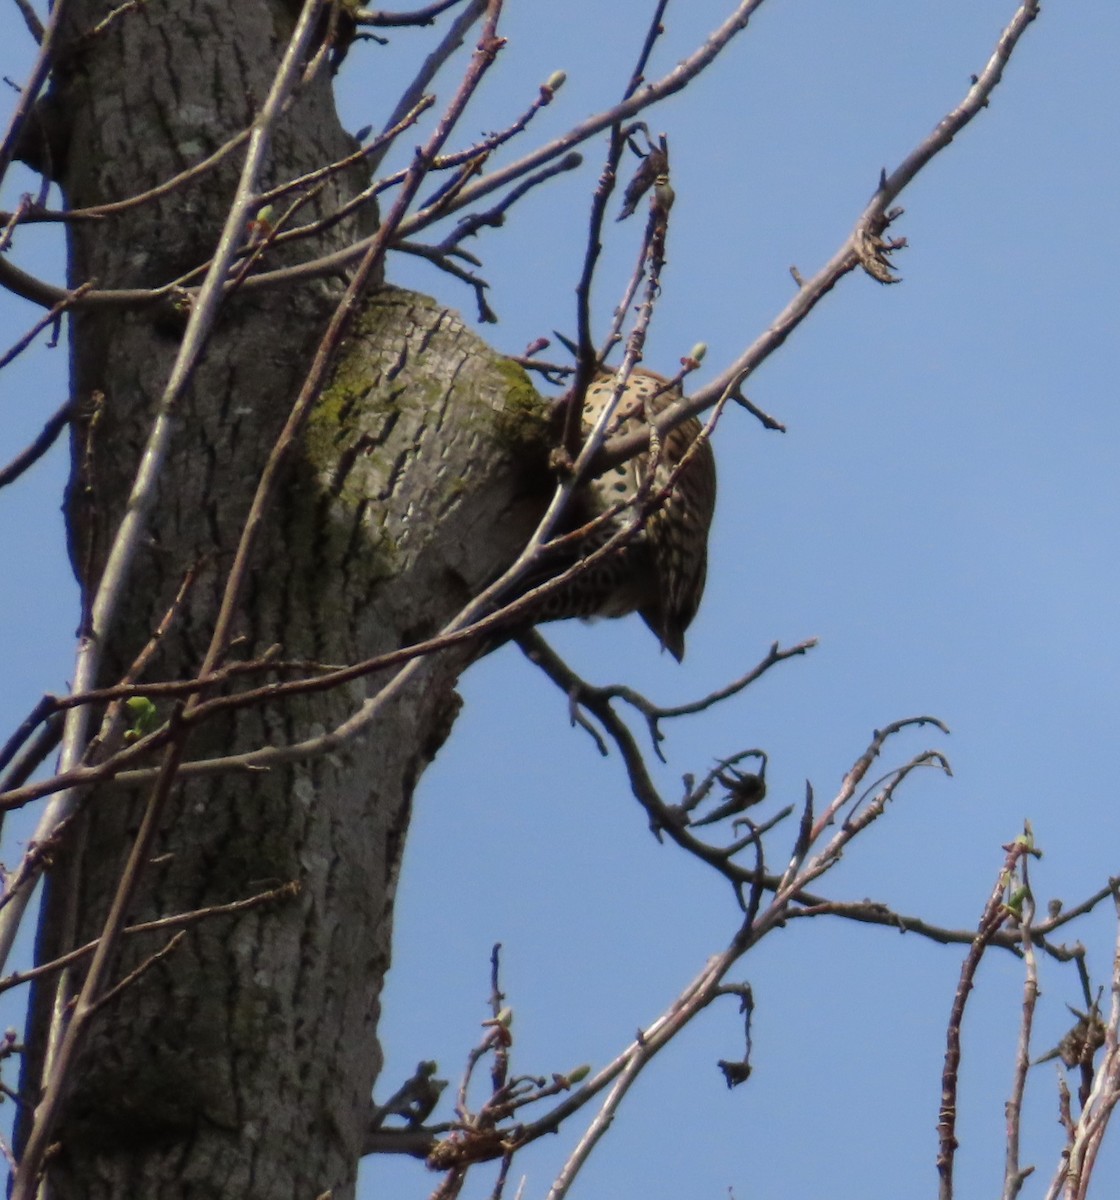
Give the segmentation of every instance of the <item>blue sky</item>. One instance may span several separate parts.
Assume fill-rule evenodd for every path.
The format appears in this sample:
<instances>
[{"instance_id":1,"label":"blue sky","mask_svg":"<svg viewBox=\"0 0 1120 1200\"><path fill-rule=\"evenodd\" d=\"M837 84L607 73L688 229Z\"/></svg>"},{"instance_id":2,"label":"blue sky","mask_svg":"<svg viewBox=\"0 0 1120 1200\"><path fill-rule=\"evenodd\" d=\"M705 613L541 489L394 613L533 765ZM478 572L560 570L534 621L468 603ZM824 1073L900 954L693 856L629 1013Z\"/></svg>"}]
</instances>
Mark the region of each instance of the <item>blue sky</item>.
<instances>
[{"instance_id":1,"label":"blue sky","mask_svg":"<svg viewBox=\"0 0 1120 1200\"><path fill-rule=\"evenodd\" d=\"M1037 896L1074 902L1117 873L1115 796L1117 527L1116 224L1119 11L1110 0L1048 5L1026 36L990 106L903 196L899 287L850 276L747 386L754 400L789 425L786 435L766 433L743 412L728 412L716 436L721 489L706 598L679 668L637 620L557 627L546 634L593 681L625 681L670 704L702 695L759 660L772 642L819 636L821 646L715 712L670 725L664 788L749 745L768 749L773 804L799 801L807 778L825 800L876 728L895 718L933 712L953 734L908 733L883 765L936 745L952 759L955 777L918 776L820 889L844 898L872 897L954 927L973 927L1010 840L1029 817L1046 856L1031 869ZM601 760L584 732L568 728L564 699L513 650L502 650L464 677L464 716L420 787L398 907L398 943L385 1001L386 1094L425 1057L455 1080L487 1010L489 946L503 942L505 986L516 1014L515 1069L543 1074L607 1061L666 1005L735 930L737 911L725 887L648 833L616 758ZM884 167L891 168L961 97L1014 10L1013 1L771 0L709 74L647 118L670 138L675 194L668 268L645 363L669 373L697 340L710 344L702 380L752 340L792 296L791 263L807 277L841 244ZM754 1076L729 1094L713 1064L741 1050L733 1003L711 1008L649 1071L586 1170L578 1195L641 1191L644 1196L889 1198L932 1191L943 1032L962 952L834 921L797 924L770 938L734 972L755 988ZM506 50L462 126L462 139L506 125L557 67L569 82L514 150L524 151L616 97L642 35L645 3L509 4ZM65 686L77 614L57 510L66 454L57 450L35 475L0 494L1 610L8 666L0 722L8 728L43 690ZM602 154L591 144L584 169L531 196L476 243L501 323L484 335L510 353L555 328L571 331L586 207ZM1021 969L1005 954L985 962L964 1028L958 1194L994 1194L1001 1184L1003 1120L1021 992ZM383 119L404 65L425 53L430 33L411 31L354 52L341 79L344 119L354 129ZM24 359L4 375L0 461L20 447L65 396L63 348ZM1035 1068L1023 1159L1039 1167L1024 1194L1041 1196L1059 1151L1053 1067ZM700 0L674 6L651 75L684 57L731 5ZM1037 1052L1053 1046L1068 1025L1064 1002L1079 1002L1075 978L1044 961ZM640 226L613 224L595 299L603 320L630 273ZM425 1196L435 1181L414 1163L366 1166L362 1195ZM544 1195L577 1126L519 1159L528 1197ZM434 292L473 319L473 297L458 284L408 260L390 268L395 281ZM1101 983L1113 953L1114 923L1106 913L1077 927ZM16 260L61 279L59 251L40 230L20 233ZM0 46L4 74L22 76L29 48L18 24ZM10 300L2 310L7 344L37 315ZM1120 1181L1115 1152L1101 1164L1101 1192ZM487 1194L483 1170L468 1195Z\"/></svg>"}]
</instances>

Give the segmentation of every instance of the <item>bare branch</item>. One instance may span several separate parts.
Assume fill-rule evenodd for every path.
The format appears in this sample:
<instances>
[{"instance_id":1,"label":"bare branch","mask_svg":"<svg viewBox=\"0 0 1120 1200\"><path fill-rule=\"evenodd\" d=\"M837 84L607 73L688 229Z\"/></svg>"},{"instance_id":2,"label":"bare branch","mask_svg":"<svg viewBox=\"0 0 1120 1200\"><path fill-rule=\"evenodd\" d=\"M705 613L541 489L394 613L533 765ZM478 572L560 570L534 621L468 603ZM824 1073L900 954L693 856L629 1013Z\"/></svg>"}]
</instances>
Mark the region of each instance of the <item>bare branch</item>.
<instances>
[{"instance_id":1,"label":"bare branch","mask_svg":"<svg viewBox=\"0 0 1120 1200\"><path fill-rule=\"evenodd\" d=\"M71 292L67 292L60 300L51 307L50 311L37 321L28 332L24 335L6 352L0 358L0 369L6 366L31 344L41 331L51 325L55 325L57 340L57 329L61 316L70 308L79 303L82 297L90 290L89 285L83 284Z\"/></svg>"},{"instance_id":2,"label":"bare branch","mask_svg":"<svg viewBox=\"0 0 1120 1200\"><path fill-rule=\"evenodd\" d=\"M779 663L788 659L805 655L819 643L817 638L809 638L783 650L777 641L772 644L766 657L743 676L698 700L675 706L659 706L624 685L607 685L598 689L592 689L607 699L617 697L632 705L646 718L654 748L660 754L660 745L664 738L659 726L661 721L702 712L743 691Z\"/></svg>"},{"instance_id":3,"label":"bare branch","mask_svg":"<svg viewBox=\"0 0 1120 1200\"><path fill-rule=\"evenodd\" d=\"M201 674L204 678L223 659L256 536L276 488L281 467L295 443L299 431L323 387L335 350L349 323L357 301L382 260L405 212L426 176L429 168L501 47L495 33L502 0L489 0L486 23L471 63L458 90L427 144L418 152L393 207L371 243L334 312L285 425L265 465L235 553Z\"/></svg>"},{"instance_id":4,"label":"bare branch","mask_svg":"<svg viewBox=\"0 0 1120 1200\"><path fill-rule=\"evenodd\" d=\"M410 84L402 90L400 97L385 125L387 130L395 126L418 104L445 63L462 45L471 27L480 19L487 9L487 0L469 0L464 9L456 18L438 45L427 57ZM371 168L375 171L381 159L376 156L371 161Z\"/></svg>"},{"instance_id":5,"label":"bare branch","mask_svg":"<svg viewBox=\"0 0 1120 1200\"><path fill-rule=\"evenodd\" d=\"M57 0L50 9L48 23L36 39L39 43L39 50L29 78L21 90L9 122L8 128L0 145L0 182L4 179L11 164L21 135L51 69L54 51L54 44L67 7L67 0Z\"/></svg>"},{"instance_id":6,"label":"bare branch","mask_svg":"<svg viewBox=\"0 0 1120 1200\"><path fill-rule=\"evenodd\" d=\"M705 41L703 45L660 80L644 87L626 101L575 126L567 133L510 165L463 187L452 204L434 212L419 210L401 221L397 237L410 238L429 225L565 155L577 145L684 88L690 80L711 64L735 35L743 30L764 0L743 0L736 9ZM275 272L265 272L246 282L258 287L333 274L359 259L366 250L371 239L365 239L342 251ZM401 104L410 107L418 96L414 86L402 98ZM399 104L391 120L399 119ZM428 86L426 76L421 92Z\"/></svg>"},{"instance_id":7,"label":"bare branch","mask_svg":"<svg viewBox=\"0 0 1120 1200\"><path fill-rule=\"evenodd\" d=\"M422 8L410 11L393 13L380 10L359 9L355 16L356 23L360 26L389 27L414 26L427 26L433 24L436 18L463 0L437 0Z\"/></svg>"},{"instance_id":8,"label":"bare branch","mask_svg":"<svg viewBox=\"0 0 1120 1200\"><path fill-rule=\"evenodd\" d=\"M1112 968L1110 1014L1105 1033L1105 1052L1094 1074L1091 1088L1075 1127L1071 1143L1048 1193L1048 1198L1060 1192L1071 1200L1085 1200L1103 1137L1120 1097L1120 898L1115 898L1118 931Z\"/></svg>"},{"instance_id":9,"label":"bare branch","mask_svg":"<svg viewBox=\"0 0 1120 1200\"><path fill-rule=\"evenodd\" d=\"M1022 0L1016 13L1004 31L984 71L976 78L965 97L889 176L883 176L872 199L841 246L825 266L800 288L797 294L741 356L709 383L657 416L657 429L663 434L690 416L699 415L718 399L735 396L747 378L780 347L823 298L849 273L862 264L859 248L869 236L879 236L897 213L888 213L888 207L931 159L944 148L987 104L1021 36L1039 13L1039 0ZM639 440L632 432L612 439L595 464L599 470L625 460L638 449Z\"/></svg>"},{"instance_id":10,"label":"bare branch","mask_svg":"<svg viewBox=\"0 0 1120 1200\"><path fill-rule=\"evenodd\" d=\"M38 16L28 0L15 0L16 5L33 39L38 43L42 42L44 35L44 28Z\"/></svg>"},{"instance_id":11,"label":"bare branch","mask_svg":"<svg viewBox=\"0 0 1120 1200\"><path fill-rule=\"evenodd\" d=\"M71 1012L55 1054L49 1056L42 1078L42 1094L11 1189L12 1200L33 1200L67 1081L91 1022L105 993L104 986L124 924L124 917L143 873L174 778L183 743L181 739L168 750L160 776L154 786L119 882L97 946L93 953L85 980ZM14 906L4 909L5 917Z\"/></svg>"},{"instance_id":12,"label":"bare branch","mask_svg":"<svg viewBox=\"0 0 1120 1200\"><path fill-rule=\"evenodd\" d=\"M214 263L193 306L179 350L150 431L126 511L115 536L90 611L89 628L81 639L74 678L75 691L92 688L105 644L155 499L158 481L170 441L178 404L208 339L223 293L222 287L252 209L256 179L264 163L273 126L280 117L287 97L298 82L300 69L323 0L306 0L269 94L254 126L237 191L230 206ZM63 773L77 765L84 750L88 727L88 709L78 707L69 712L63 737L60 766ZM64 791L53 798L43 814L33 840L41 844L49 841L74 807L75 796ZM26 888L0 912L0 963L6 961L30 892ZM51 31L66 3L60 2L53 8L44 51L48 48ZM21 1186L29 1196L30 1179L24 1171Z\"/></svg>"},{"instance_id":13,"label":"bare branch","mask_svg":"<svg viewBox=\"0 0 1120 1200\"><path fill-rule=\"evenodd\" d=\"M475 236L482 227L499 227L504 223L505 215L514 204L534 188L560 174L577 168L582 165L582 158L577 152L573 152L558 161L527 177L511 190L496 204L483 212L467 215L460 219L456 227L439 245L440 249L446 251L459 244L468 237ZM394 249L403 249L407 243L399 240Z\"/></svg>"},{"instance_id":14,"label":"bare branch","mask_svg":"<svg viewBox=\"0 0 1120 1200\"><path fill-rule=\"evenodd\" d=\"M296 880L242 900L207 907L125 927L120 933L124 937L179 928L220 916L237 915L261 906L292 898L299 893L300 885ZM13 972L0 980L0 992L6 991L41 977L55 973L92 954L100 943L98 938L57 958L27 970Z\"/></svg>"},{"instance_id":15,"label":"bare branch","mask_svg":"<svg viewBox=\"0 0 1120 1200\"><path fill-rule=\"evenodd\" d=\"M463 207L519 178L567 152L587 139L633 117L662 100L678 92L713 62L737 34L746 28L750 19L762 5L763 0L743 0L731 14L707 37L701 46L660 79L641 88L622 102L581 122L557 139L466 187L458 198L455 208ZM401 230L402 236L411 236L437 217L420 210L404 223Z\"/></svg>"},{"instance_id":16,"label":"bare branch","mask_svg":"<svg viewBox=\"0 0 1120 1200\"><path fill-rule=\"evenodd\" d=\"M11 762L11 768L0 781L0 791L18 788L40 765L59 743L62 730L62 715L50 712L49 698L44 698L12 734L0 752L0 769L6 768ZM30 737L30 744L24 745Z\"/></svg>"},{"instance_id":17,"label":"bare branch","mask_svg":"<svg viewBox=\"0 0 1120 1200\"><path fill-rule=\"evenodd\" d=\"M4 466L0 468L0 489L14 482L50 450L70 421L73 411L73 402L68 399L46 422L43 428L31 443Z\"/></svg>"},{"instance_id":18,"label":"bare branch","mask_svg":"<svg viewBox=\"0 0 1120 1200\"><path fill-rule=\"evenodd\" d=\"M1024 994L1012 1089L1006 1108L1007 1137L1005 1159L1004 1185L1001 1200L1016 1200L1025 1181L1034 1170L1033 1166L1021 1167L1020 1160L1021 1114L1030 1062L1030 1048L1034 1014L1039 992L1037 966L1031 927L1034 913L1034 901L1028 890L1018 919L1025 966ZM1026 866L1028 859L1021 860L1026 884Z\"/></svg>"},{"instance_id":19,"label":"bare branch","mask_svg":"<svg viewBox=\"0 0 1120 1200\"><path fill-rule=\"evenodd\" d=\"M97 998L92 1007L95 1012L104 1007L125 990L141 978L152 967L172 953L181 943L186 935L180 931L173 935L161 949L148 956L135 968L114 985Z\"/></svg>"},{"instance_id":20,"label":"bare branch","mask_svg":"<svg viewBox=\"0 0 1120 1200\"><path fill-rule=\"evenodd\" d=\"M1009 915L1005 900L1008 884L1019 861L1030 851L1025 839L1019 838L1008 847L1005 860L986 904L975 935L962 967L947 1026L947 1045L942 1076L942 1089L938 1123L939 1147L937 1158L940 1200L953 1200L953 1168L956 1149L957 1086L961 1056L961 1028L966 1002L972 990L977 969L987 947Z\"/></svg>"},{"instance_id":21,"label":"bare branch","mask_svg":"<svg viewBox=\"0 0 1120 1200\"><path fill-rule=\"evenodd\" d=\"M487 282L454 262L451 254L439 247L428 246L417 243L400 243L394 248L399 251L425 259L441 270L471 287L475 295L479 323L497 323L498 318L486 299L485 293L489 286Z\"/></svg>"}]
</instances>

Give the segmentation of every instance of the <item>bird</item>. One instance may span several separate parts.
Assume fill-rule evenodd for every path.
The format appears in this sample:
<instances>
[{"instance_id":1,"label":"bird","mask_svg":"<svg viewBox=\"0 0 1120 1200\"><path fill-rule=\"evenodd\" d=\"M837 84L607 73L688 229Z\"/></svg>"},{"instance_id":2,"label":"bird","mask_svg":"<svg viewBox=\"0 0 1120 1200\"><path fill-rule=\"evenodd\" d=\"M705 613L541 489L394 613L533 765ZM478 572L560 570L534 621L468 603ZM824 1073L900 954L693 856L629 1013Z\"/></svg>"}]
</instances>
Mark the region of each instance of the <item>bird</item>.
<instances>
[{"instance_id":1,"label":"bird","mask_svg":"<svg viewBox=\"0 0 1120 1200\"><path fill-rule=\"evenodd\" d=\"M565 528L577 530L620 503L623 508L578 542L573 557L550 568L553 575L591 553L632 522L645 504L650 505L638 532L545 599L534 619L618 617L636 612L678 662L684 657L684 634L699 608L706 580L708 539L716 498L715 460L709 440L704 439L681 471L667 497L657 498L703 428L698 418L689 418L665 435L650 479L651 455L648 449L588 480L573 495ZM680 384L645 368L632 369L606 431L607 437L648 428L649 420L683 397ZM617 390L617 375L602 369L588 387L580 416L585 438ZM643 498L632 504L641 491Z\"/></svg>"}]
</instances>

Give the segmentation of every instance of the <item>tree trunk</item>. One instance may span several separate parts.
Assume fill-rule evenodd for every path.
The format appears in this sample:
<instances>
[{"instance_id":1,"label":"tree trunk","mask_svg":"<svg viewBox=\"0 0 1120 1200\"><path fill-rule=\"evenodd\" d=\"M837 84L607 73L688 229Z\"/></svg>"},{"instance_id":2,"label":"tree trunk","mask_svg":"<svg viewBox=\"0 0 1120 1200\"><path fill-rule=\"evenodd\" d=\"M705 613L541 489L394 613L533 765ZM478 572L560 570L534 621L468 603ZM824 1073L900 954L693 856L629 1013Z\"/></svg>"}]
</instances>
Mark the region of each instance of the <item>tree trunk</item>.
<instances>
[{"instance_id":1,"label":"tree trunk","mask_svg":"<svg viewBox=\"0 0 1120 1200\"><path fill-rule=\"evenodd\" d=\"M49 1171L53 1197L290 1197L350 1196L379 1057L376 1035L380 989L389 961L393 894L415 783L448 732L458 704L453 684L469 652L435 655L364 733L326 756L257 772L198 777L177 786L130 922L236 900L297 879L296 898L192 925L180 946L103 1009L68 1094ZM369 298L260 539L237 628L237 657L251 658L278 644L281 658L351 663L433 632L512 557L539 509L541 426L535 394L519 370L493 355L450 313L425 298L385 288ZM190 567L203 568L146 678L187 678L198 670L250 499L339 285L319 283L249 294L229 302L184 404L151 528L106 654L103 682L115 682L150 636ZM62 181L72 207L121 199L165 180L250 123L291 29L289 6L276 0L178 0L139 7L69 54L54 87L73 126ZM88 600L122 513L153 411L177 348L178 326L157 306L87 310L73 319L73 390L81 405L69 502L72 556ZM220 227L241 160L161 198L106 221L71 226L71 281L118 288L160 285L199 263ZM44 905L38 957L45 960L97 936L145 800L143 788L111 787L91 793L54 864ZM192 734L188 760L308 739L346 719L384 676L315 696L239 711ZM300 96L274 144L265 185L299 175L349 152L325 83ZM35 992L24 1087L36 1097L56 983L49 979ZM368 211L297 251L308 257L349 241L376 217ZM163 944L157 934L126 938L116 974L121 977ZM70 39L105 15L97 0L72 0ZM349 172L318 199L322 211L361 188L361 172Z\"/></svg>"}]
</instances>

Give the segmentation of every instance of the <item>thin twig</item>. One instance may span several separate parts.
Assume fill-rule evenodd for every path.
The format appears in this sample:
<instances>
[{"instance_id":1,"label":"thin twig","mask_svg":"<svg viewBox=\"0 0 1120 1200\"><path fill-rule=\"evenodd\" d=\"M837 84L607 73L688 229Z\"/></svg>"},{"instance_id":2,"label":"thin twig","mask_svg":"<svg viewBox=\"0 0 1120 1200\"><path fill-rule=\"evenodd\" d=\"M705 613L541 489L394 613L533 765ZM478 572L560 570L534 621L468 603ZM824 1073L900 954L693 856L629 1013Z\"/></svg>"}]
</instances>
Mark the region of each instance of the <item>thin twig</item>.
<instances>
[{"instance_id":1,"label":"thin twig","mask_svg":"<svg viewBox=\"0 0 1120 1200\"><path fill-rule=\"evenodd\" d=\"M390 27L413 26L428 26L434 23L436 18L462 0L438 0L420 9L403 12L387 12L379 10L360 9L354 18L359 26Z\"/></svg>"},{"instance_id":2,"label":"thin twig","mask_svg":"<svg viewBox=\"0 0 1120 1200\"><path fill-rule=\"evenodd\" d=\"M125 513L115 536L90 611L90 627L80 644L74 678L75 691L92 688L107 640L154 502L180 399L187 386L209 337L222 296L222 287L251 210L256 179L265 162L272 130L295 83L323 0L306 0L266 100L254 125L240 181L229 210L214 263L193 306L180 347L151 428ZM25 1155L13 1194L14 1200L29 1200L57 1107L58 1080L47 1084L44 1122L37 1121L29 1137L35 1140L35 1156ZM87 738L90 711L83 707L69 711L62 743L61 766L63 773L80 762ZM0 963L6 962L30 893L29 880L16 878L23 885L0 913ZM55 795L41 817L33 839L34 845L49 842L73 809L77 798L71 790ZM93 967L83 990L88 1005ZM158 788L148 809L160 809ZM104 944L110 951L116 938L107 932ZM60 1L52 12L52 23L65 4ZM63 1041L69 1045L73 1022ZM38 869L37 865L29 870L32 879Z\"/></svg>"},{"instance_id":3,"label":"thin twig","mask_svg":"<svg viewBox=\"0 0 1120 1200\"><path fill-rule=\"evenodd\" d=\"M93 1004L92 1011L96 1012L103 1008L116 997L137 981L155 965L173 952L187 935L180 931L172 936L161 949L151 954L117 983L100 995Z\"/></svg>"},{"instance_id":4,"label":"thin twig","mask_svg":"<svg viewBox=\"0 0 1120 1200\"><path fill-rule=\"evenodd\" d=\"M889 207L922 169L985 107L1022 35L1037 16L1040 8L1038 0L1024 0L1003 33L983 72L975 80L963 100L940 121L932 132L914 149L892 173L883 176L873 197L838 251L811 279L804 283L792 301L769 324L767 328L728 368L685 400L681 400L658 415L656 425L662 436L689 416L698 415L718 399L735 395L749 376L780 347L838 281L861 265L861 246L873 230L886 225ZM640 446L640 437L633 432L613 437L595 466L603 468L628 459Z\"/></svg>"},{"instance_id":5,"label":"thin twig","mask_svg":"<svg viewBox=\"0 0 1120 1200\"><path fill-rule=\"evenodd\" d=\"M91 288L89 284L83 284L67 294L60 300L42 317L6 352L0 358L0 369L10 364L34 339L44 329L53 324L57 324L64 313L80 301Z\"/></svg>"},{"instance_id":6,"label":"thin twig","mask_svg":"<svg viewBox=\"0 0 1120 1200\"><path fill-rule=\"evenodd\" d=\"M833 824L839 811L854 798L856 789L862 782L871 766L881 752L887 740L906 728L932 725L948 736L950 731L947 726L936 717L924 715L894 721L880 730L876 730L867 748L845 776L839 791L834 799L817 820L812 831L812 840L816 840L823 832L825 828Z\"/></svg>"},{"instance_id":7,"label":"thin twig","mask_svg":"<svg viewBox=\"0 0 1120 1200\"><path fill-rule=\"evenodd\" d=\"M743 0L736 8L704 41L693 53L687 56L659 80L648 83L627 99L581 122L553 141L466 187L460 195L454 207L461 208L521 177L612 126L625 121L682 89L717 58L737 34L746 28L752 16L762 6L763 0ZM411 216L401 229L402 236L411 236L435 218L422 210Z\"/></svg>"},{"instance_id":8,"label":"thin twig","mask_svg":"<svg viewBox=\"0 0 1120 1200\"><path fill-rule=\"evenodd\" d=\"M237 133L211 154L149 189L120 200L92 206L66 210L34 209L25 216L24 224L79 222L100 220L135 208L169 193L212 169L248 140L251 130L246 129Z\"/></svg>"},{"instance_id":9,"label":"thin twig","mask_svg":"<svg viewBox=\"0 0 1120 1200\"><path fill-rule=\"evenodd\" d=\"M296 896L300 889L299 882L293 881L281 886L238 901L215 905L128 926L121 930L122 937L179 928L216 917L240 914L261 906ZM100 940L96 939L50 961L24 971L16 971L0 980L0 993L63 969L93 953Z\"/></svg>"},{"instance_id":10,"label":"thin twig","mask_svg":"<svg viewBox=\"0 0 1120 1200\"><path fill-rule=\"evenodd\" d=\"M764 0L745 0L704 42L700 47L661 79L644 87L630 99L598 114L575 126L564 135L506 167L465 186L450 206L435 213L421 209L401 221L397 237L412 237L422 229L566 154L577 145L684 88L690 80L711 64L735 35L743 30ZM263 287L334 274L359 260L373 238L367 238L345 249L308 262L262 273L246 283L246 287ZM400 100L406 111L428 85L427 77L419 94L411 87ZM92 293L86 303L118 303L114 293ZM3 263L0 259L0 283L3 279ZM134 304L137 298L134 292L128 299ZM392 119L398 119L399 104ZM475 0L475 5L480 7L483 0Z\"/></svg>"},{"instance_id":11,"label":"thin twig","mask_svg":"<svg viewBox=\"0 0 1120 1200\"><path fill-rule=\"evenodd\" d=\"M601 363L601 356L596 353L591 333L590 296L595 270L602 251L602 234L607 205L616 185L619 164L626 144L626 137L621 118L611 125L606 159L590 204L586 244L581 273L576 285L577 361L562 443L570 456L575 457L579 446L581 430L580 412L587 389ZM662 20L668 0L659 0L647 26L644 43L623 95L623 104L631 98L643 82L645 69L656 40L663 30ZM646 246L643 245L638 268L644 263ZM616 320L619 309L629 308L625 300L616 310ZM607 349L614 341L607 338Z\"/></svg>"},{"instance_id":12,"label":"thin twig","mask_svg":"<svg viewBox=\"0 0 1120 1200\"><path fill-rule=\"evenodd\" d=\"M415 243L398 243L393 249L401 252L425 259L441 270L471 287L475 295L479 323L497 323L498 318L486 299L485 292L490 287L486 281L454 262L450 254L441 248Z\"/></svg>"},{"instance_id":13,"label":"thin twig","mask_svg":"<svg viewBox=\"0 0 1120 1200\"><path fill-rule=\"evenodd\" d=\"M48 452L71 420L74 404L68 399L46 422L40 432L30 444L0 469L0 488L10 485L28 470Z\"/></svg>"},{"instance_id":14,"label":"thin twig","mask_svg":"<svg viewBox=\"0 0 1120 1200\"><path fill-rule=\"evenodd\" d=\"M381 262L404 214L426 176L428 168L457 123L467 103L501 47L494 33L502 0L488 0L486 24L471 63L458 90L426 145L417 151L410 173L334 312L283 429L263 469L227 579L202 675L214 669L223 658L257 535L278 484L282 468L302 426L324 386L335 350L350 322L358 300Z\"/></svg>"},{"instance_id":15,"label":"thin twig","mask_svg":"<svg viewBox=\"0 0 1120 1200\"><path fill-rule=\"evenodd\" d=\"M476 235L483 227L499 227L504 223L505 215L515 203L536 187L560 174L576 169L582 165L582 156L577 152L573 152L558 161L527 177L514 187L496 204L487 210L462 217L454 229L439 244L439 249L449 251L467 238ZM395 248L400 249L405 243L398 241Z\"/></svg>"},{"instance_id":16,"label":"thin twig","mask_svg":"<svg viewBox=\"0 0 1120 1200\"><path fill-rule=\"evenodd\" d=\"M159 779L154 786L122 873L84 982L61 1038L43 1076L41 1099L36 1108L20 1164L11 1186L11 1200L32 1200L59 1113L62 1097L74 1063L84 1042L89 1025L99 1006L104 984L114 957L126 914L146 865L166 801L170 793L182 747L181 741L168 750Z\"/></svg>"},{"instance_id":17,"label":"thin twig","mask_svg":"<svg viewBox=\"0 0 1120 1200\"><path fill-rule=\"evenodd\" d=\"M4 224L4 228L0 236L0 253L6 253L14 235L16 228L25 221L28 213L32 206L32 198L28 195L24 195L16 209L8 217Z\"/></svg>"},{"instance_id":18,"label":"thin twig","mask_svg":"<svg viewBox=\"0 0 1120 1200\"><path fill-rule=\"evenodd\" d=\"M436 47L427 57L408 86L403 90L392 112L386 122L385 129L389 130L400 123L410 111L417 106L444 64L462 45L471 27L482 17L487 7L487 0L469 0L465 8L456 18ZM385 151L371 159L371 170L376 171Z\"/></svg>"},{"instance_id":19,"label":"thin twig","mask_svg":"<svg viewBox=\"0 0 1120 1200\"><path fill-rule=\"evenodd\" d=\"M1006 1106L1006 1144L1004 1182L1001 1200L1016 1200L1025 1181L1034 1170L1033 1166L1021 1167L1020 1160L1021 1117L1030 1061L1030 1049L1035 1009L1039 993L1037 961L1033 946L1032 924L1034 912L1034 901L1028 892L1024 899L1019 919L1019 927L1025 967L1024 991L1014 1074L1011 1093ZM1028 860L1022 859L1024 868Z\"/></svg>"},{"instance_id":20,"label":"thin twig","mask_svg":"<svg viewBox=\"0 0 1120 1200\"><path fill-rule=\"evenodd\" d=\"M966 1003L973 988L976 972L983 956L994 935L1002 926L1008 914L1004 899L1010 879L1018 861L1028 852L1023 840L1017 840L1007 848L1005 859L984 909L977 930L961 968L958 986L951 1006L946 1035L947 1042L942 1077L942 1087L937 1126L939 1145L936 1164L939 1178L939 1200L953 1200L953 1169L958 1142L956 1138L957 1092L961 1054L961 1030Z\"/></svg>"},{"instance_id":21,"label":"thin twig","mask_svg":"<svg viewBox=\"0 0 1120 1200\"><path fill-rule=\"evenodd\" d=\"M93 607L92 633L79 656L78 673L96 667L120 586L126 578L154 491L167 444L171 416L204 348L223 293L223 284L253 206L256 179L264 161L272 131L297 80L324 0L306 0L253 131L240 182L229 210L212 269L204 282L161 401L128 508L112 548ZM57 1038L57 1024L47 1040L51 1049L42 1076L42 1096L29 1130L26 1148L12 1186L12 1200L32 1200L71 1069L84 1043L89 1024L98 1009L129 905L141 878L186 745L187 731L172 719L170 742L123 870L96 949L64 1032ZM62 757L79 755L85 732L87 708L69 710ZM52 837L75 803L72 793L63 793L47 807L55 822L45 832ZM204 677L213 668L227 641L215 631L200 674ZM0 914L0 934L20 916L28 889ZM113 582L106 594L106 578Z\"/></svg>"},{"instance_id":22,"label":"thin twig","mask_svg":"<svg viewBox=\"0 0 1120 1200\"><path fill-rule=\"evenodd\" d=\"M809 638L783 650L778 642L772 644L766 657L741 677L695 701L673 706L656 705L636 691L624 685L607 685L589 690L607 699L618 698L634 707L646 720L655 752L661 757L661 745L665 736L660 728L660 722L702 712L741 692L754 683L776 665L788 659L805 655L818 644L818 638Z\"/></svg>"},{"instance_id":23,"label":"thin twig","mask_svg":"<svg viewBox=\"0 0 1120 1200\"><path fill-rule=\"evenodd\" d=\"M38 16L28 0L15 0L16 5L33 39L38 43L42 42L44 35L44 28Z\"/></svg>"},{"instance_id":24,"label":"thin twig","mask_svg":"<svg viewBox=\"0 0 1120 1200\"><path fill-rule=\"evenodd\" d=\"M128 13L136 10L148 1L146 0L123 0L125 1L112 9L98 22L82 35L82 41L87 42L93 39L104 35L111 27L117 21Z\"/></svg>"},{"instance_id":25,"label":"thin twig","mask_svg":"<svg viewBox=\"0 0 1120 1200\"><path fill-rule=\"evenodd\" d=\"M3 140L0 144L0 183L4 180L11 163L23 129L45 83L53 64L54 43L68 6L68 0L57 0L50 8L47 25L36 39L39 44L39 51L28 80L20 91Z\"/></svg>"},{"instance_id":26,"label":"thin twig","mask_svg":"<svg viewBox=\"0 0 1120 1200\"><path fill-rule=\"evenodd\" d=\"M1064 1195L1071 1200L1086 1200L1098 1153L1108 1124L1120 1098L1120 897L1115 897L1118 930L1112 968L1110 1013L1105 1032L1104 1054L1093 1076L1093 1083L1078 1120L1068 1155L1065 1159Z\"/></svg>"}]
</instances>

